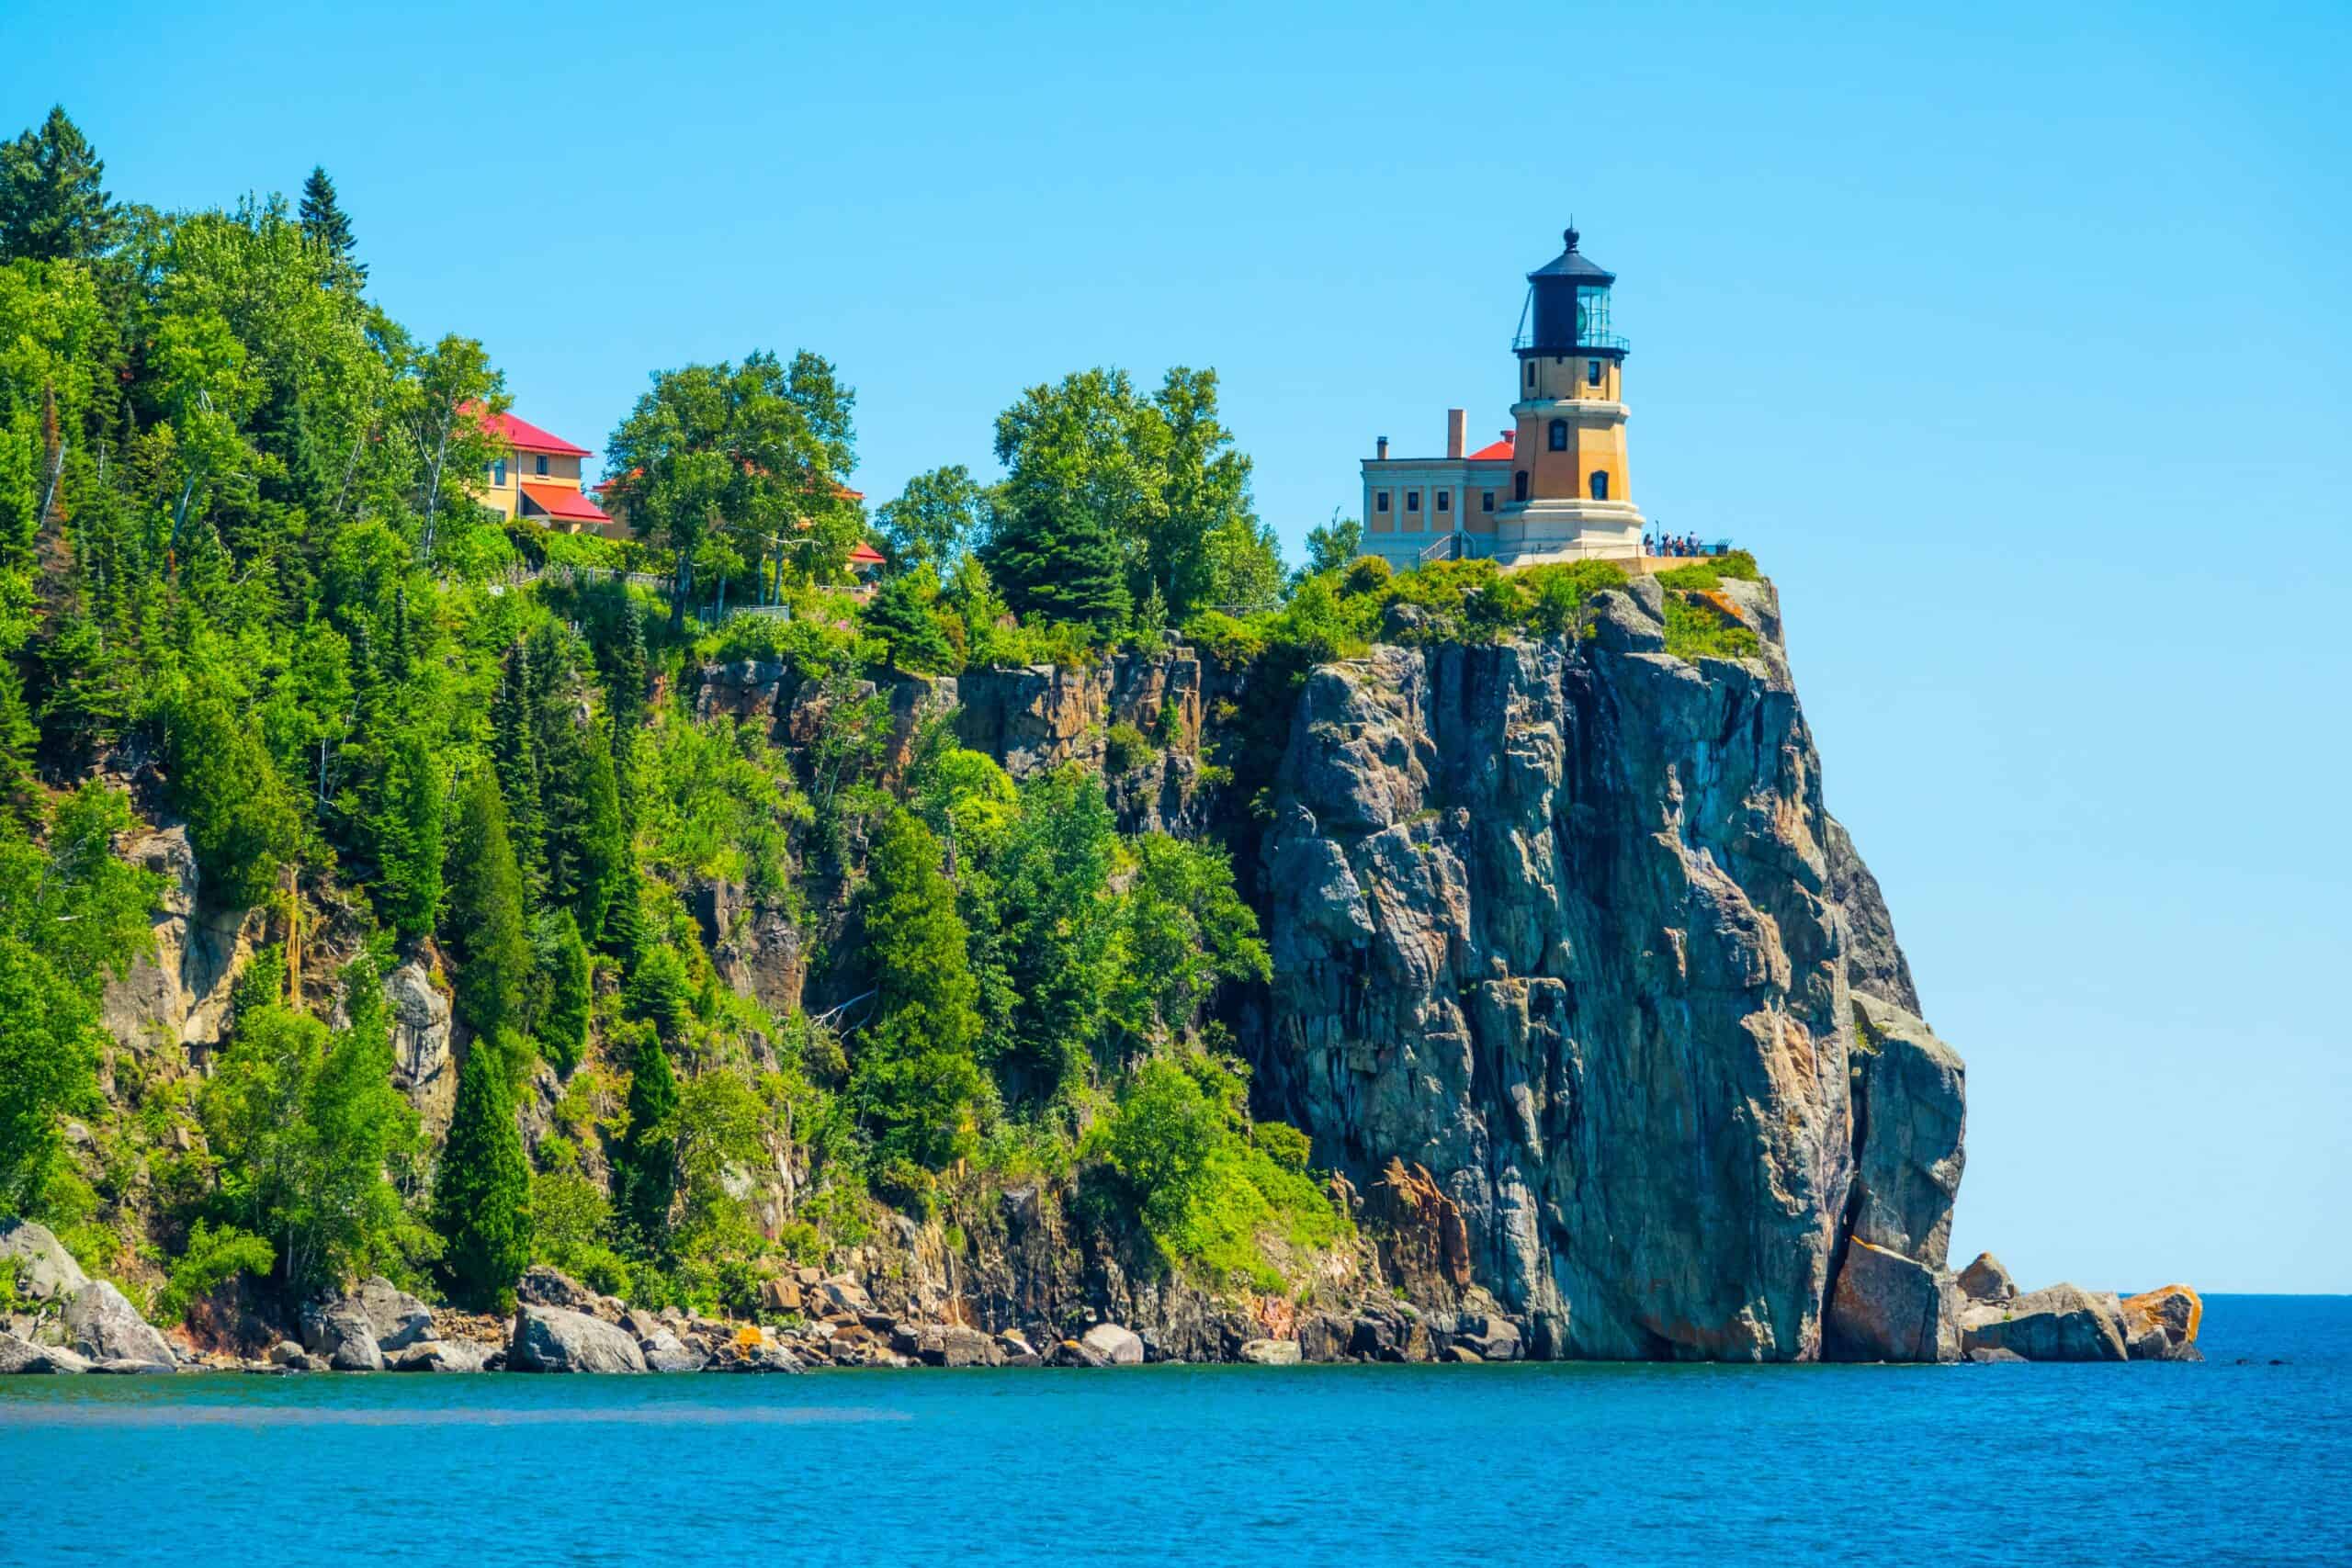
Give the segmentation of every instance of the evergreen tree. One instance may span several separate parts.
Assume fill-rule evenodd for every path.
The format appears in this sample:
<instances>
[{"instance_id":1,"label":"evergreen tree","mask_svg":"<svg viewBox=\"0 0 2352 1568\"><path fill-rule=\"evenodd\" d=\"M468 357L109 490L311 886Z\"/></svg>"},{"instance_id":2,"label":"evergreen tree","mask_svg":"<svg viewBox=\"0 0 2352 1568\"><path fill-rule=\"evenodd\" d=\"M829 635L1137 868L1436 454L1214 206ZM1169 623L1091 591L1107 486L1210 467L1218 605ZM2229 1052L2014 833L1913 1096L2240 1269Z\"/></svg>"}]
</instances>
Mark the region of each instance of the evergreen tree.
<instances>
[{"instance_id":1,"label":"evergreen tree","mask_svg":"<svg viewBox=\"0 0 2352 1568\"><path fill-rule=\"evenodd\" d=\"M52 107L42 126L0 146L0 259L87 260L109 249L120 232L120 220L102 185L104 164L60 105Z\"/></svg>"},{"instance_id":2,"label":"evergreen tree","mask_svg":"<svg viewBox=\"0 0 2352 1568\"><path fill-rule=\"evenodd\" d=\"M876 1022L856 1040L849 1092L886 1162L903 1161L935 1171L976 1152L984 1080L972 1053L980 1032L977 987L968 964L967 931L957 909L956 889L942 872L940 841L918 818L901 808L893 808L873 846L864 904L868 957L876 987Z\"/></svg>"},{"instance_id":3,"label":"evergreen tree","mask_svg":"<svg viewBox=\"0 0 2352 1568\"><path fill-rule=\"evenodd\" d=\"M542 885L544 871L541 853L542 780L537 743L538 725L531 650L519 639L508 649L492 706L492 757L504 805L509 840L529 887Z\"/></svg>"},{"instance_id":4,"label":"evergreen tree","mask_svg":"<svg viewBox=\"0 0 2352 1568\"><path fill-rule=\"evenodd\" d=\"M591 963L579 929L569 911L556 909L543 917L538 927L538 949L545 1000L533 1032L560 1073L568 1077L585 1052L593 1004Z\"/></svg>"},{"instance_id":5,"label":"evergreen tree","mask_svg":"<svg viewBox=\"0 0 2352 1568\"><path fill-rule=\"evenodd\" d=\"M1109 525L1079 496L1049 491L1019 498L999 519L997 531L980 555L994 582L1015 612L1091 626L1106 637L1125 627L1131 605L1119 545Z\"/></svg>"},{"instance_id":6,"label":"evergreen tree","mask_svg":"<svg viewBox=\"0 0 2352 1568\"><path fill-rule=\"evenodd\" d=\"M304 183L299 211L300 222L306 237L322 249L357 281L364 283L368 270L354 259L355 236L347 215L341 209L334 183L322 166L315 165Z\"/></svg>"},{"instance_id":7,"label":"evergreen tree","mask_svg":"<svg viewBox=\"0 0 2352 1568\"><path fill-rule=\"evenodd\" d=\"M456 978L456 1011L485 1040L496 1040L503 1033L519 1040L524 1007L533 970L533 955L525 927L523 885L508 836L503 805L494 780L479 772L463 790L449 853L447 931L459 959ZM510 1082L519 1083L526 1062L509 1062Z\"/></svg>"},{"instance_id":8,"label":"evergreen tree","mask_svg":"<svg viewBox=\"0 0 2352 1568\"><path fill-rule=\"evenodd\" d=\"M441 1263L454 1301L478 1310L511 1310L514 1285L530 1257L531 1223L529 1175L503 1063L520 1048L485 1035L477 1038L462 1071L447 1139L435 1171L431 1225L445 1241Z\"/></svg>"},{"instance_id":9,"label":"evergreen tree","mask_svg":"<svg viewBox=\"0 0 2352 1568\"><path fill-rule=\"evenodd\" d=\"M412 726L393 742L379 787L379 807L372 821L378 863L377 901L381 918L402 937L420 938L433 932L444 893L444 785L437 764L422 734Z\"/></svg>"},{"instance_id":10,"label":"evergreen tree","mask_svg":"<svg viewBox=\"0 0 2352 1568\"><path fill-rule=\"evenodd\" d=\"M172 708L165 727L173 802L188 818L191 842L212 897L221 908L251 907L268 897L276 888L280 866L300 851L303 828L300 809L253 727L240 719L219 694L202 688L189 691Z\"/></svg>"},{"instance_id":11,"label":"evergreen tree","mask_svg":"<svg viewBox=\"0 0 2352 1568\"><path fill-rule=\"evenodd\" d=\"M883 641L890 667L904 673L954 674L961 662L933 611L940 596L935 573L928 565L888 580L865 606L861 617L867 630Z\"/></svg>"},{"instance_id":12,"label":"evergreen tree","mask_svg":"<svg viewBox=\"0 0 2352 1568\"><path fill-rule=\"evenodd\" d=\"M665 1234L676 1182L676 1144L672 1124L679 1101L678 1085L657 1030L639 1024L629 1060L631 1080L627 1103L628 1124L616 1152L615 1179L617 1205L639 1237L650 1243Z\"/></svg>"}]
</instances>

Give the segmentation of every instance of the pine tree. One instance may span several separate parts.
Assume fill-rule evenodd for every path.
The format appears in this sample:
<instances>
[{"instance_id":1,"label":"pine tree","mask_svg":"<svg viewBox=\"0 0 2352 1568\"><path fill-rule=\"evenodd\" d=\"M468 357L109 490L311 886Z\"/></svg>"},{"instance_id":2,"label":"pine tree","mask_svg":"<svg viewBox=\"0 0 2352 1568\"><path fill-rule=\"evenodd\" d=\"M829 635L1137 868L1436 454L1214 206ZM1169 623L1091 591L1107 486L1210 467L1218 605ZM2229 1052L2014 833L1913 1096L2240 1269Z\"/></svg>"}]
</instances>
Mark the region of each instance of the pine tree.
<instances>
[{"instance_id":1,"label":"pine tree","mask_svg":"<svg viewBox=\"0 0 2352 1568\"><path fill-rule=\"evenodd\" d=\"M867 953L876 989L876 1020L857 1043L850 1083L850 1097L871 1129L885 1161L903 1160L935 1171L975 1151L983 1079L973 1053L980 1031L977 984L969 967L967 930L957 909L956 888L941 870L942 849L935 836L913 814L896 808L882 827L870 857L865 911Z\"/></svg>"},{"instance_id":2,"label":"pine tree","mask_svg":"<svg viewBox=\"0 0 2352 1568\"><path fill-rule=\"evenodd\" d=\"M509 840L528 888L544 886L542 777L537 742L538 728L532 656L519 639L508 649L492 706L492 756L504 806Z\"/></svg>"},{"instance_id":3,"label":"pine tree","mask_svg":"<svg viewBox=\"0 0 2352 1568\"><path fill-rule=\"evenodd\" d=\"M619 1209L640 1237L650 1243L665 1232L676 1181L676 1143L668 1124L678 1106L678 1086L657 1030L639 1025L630 1059L631 1081L627 1104L629 1123L616 1153L616 1190Z\"/></svg>"},{"instance_id":4,"label":"pine tree","mask_svg":"<svg viewBox=\"0 0 2352 1568\"><path fill-rule=\"evenodd\" d=\"M1016 613L1092 626L1106 636L1124 628L1132 607L1117 542L1111 529L1080 498L1057 493L1039 494L1001 518L997 533L981 555L994 582Z\"/></svg>"},{"instance_id":5,"label":"pine tree","mask_svg":"<svg viewBox=\"0 0 2352 1568\"><path fill-rule=\"evenodd\" d=\"M530 1179L504 1068L504 1060L518 1051L513 1043L478 1037L462 1071L448 1135L436 1168L431 1222L446 1244L441 1262L454 1300L466 1306L503 1312L512 1308L514 1286L529 1259L531 1240Z\"/></svg>"},{"instance_id":6,"label":"pine tree","mask_svg":"<svg viewBox=\"0 0 2352 1568\"><path fill-rule=\"evenodd\" d=\"M304 183L298 216L304 234L359 282L365 282L368 268L354 260L355 239L350 220L340 208L334 186L323 167L315 165Z\"/></svg>"},{"instance_id":7,"label":"pine tree","mask_svg":"<svg viewBox=\"0 0 2352 1568\"><path fill-rule=\"evenodd\" d=\"M486 773L477 773L465 788L450 845L447 930L460 960L456 977L456 1011L486 1041L507 1033L518 1042L524 1006L533 970L533 956L525 928L523 885L508 836L504 810L497 785ZM521 1051L510 1065L510 1082L519 1083L526 1064Z\"/></svg>"},{"instance_id":8,"label":"pine tree","mask_svg":"<svg viewBox=\"0 0 2352 1568\"><path fill-rule=\"evenodd\" d=\"M444 787L440 771L422 735L411 727L393 742L379 788L380 805L373 821L379 872L376 896L381 918L404 938L422 938L434 931L444 892Z\"/></svg>"},{"instance_id":9,"label":"pine tree","mask_svg":"<svg viewBox=\"0 0 2352 1568\"><path fill-rule=\"evenodd\" d=\"M591 962L579 929L569 912L558 908L545 915L540 921L538 948L545 999L534 1033L560 1074L568 1076L585 1052L593 1003Z\"/></svg>"},{"instance_id":10,"label":"pine tree","mask_svg":"<svg viewBox=\"0 0 2352 1568\"><path fill-rule=\"evenodd\" d=\"M42 126L0 146L0 260L88 260L112 246L120 230L120 219L102 184L104 164L60 105L52 108Z\"/></svg>"}]
</instances>

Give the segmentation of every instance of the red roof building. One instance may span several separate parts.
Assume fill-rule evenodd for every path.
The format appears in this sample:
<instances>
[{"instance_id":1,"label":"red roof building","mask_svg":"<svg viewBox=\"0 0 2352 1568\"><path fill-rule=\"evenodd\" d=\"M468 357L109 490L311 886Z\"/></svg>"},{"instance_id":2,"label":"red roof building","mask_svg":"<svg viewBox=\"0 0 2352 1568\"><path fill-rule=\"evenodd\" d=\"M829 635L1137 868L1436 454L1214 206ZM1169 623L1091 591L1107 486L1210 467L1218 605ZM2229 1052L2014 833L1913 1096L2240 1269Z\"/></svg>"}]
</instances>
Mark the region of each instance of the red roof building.
<instances>
[{"instance_id":1,"label":"red roof building","mask_svg":"<svg viewBox=\"0 0 2352 1568\"><path fill-rule=\"evenodd\" d=\"M484 430L503 442L506 450L487 466L481 500L503 519L536 522L559 532L594 532L611 537L627 537L627 529L584 493L582 465L591 452L510 412L481 414Z\"/></svg>"}]
</instances>

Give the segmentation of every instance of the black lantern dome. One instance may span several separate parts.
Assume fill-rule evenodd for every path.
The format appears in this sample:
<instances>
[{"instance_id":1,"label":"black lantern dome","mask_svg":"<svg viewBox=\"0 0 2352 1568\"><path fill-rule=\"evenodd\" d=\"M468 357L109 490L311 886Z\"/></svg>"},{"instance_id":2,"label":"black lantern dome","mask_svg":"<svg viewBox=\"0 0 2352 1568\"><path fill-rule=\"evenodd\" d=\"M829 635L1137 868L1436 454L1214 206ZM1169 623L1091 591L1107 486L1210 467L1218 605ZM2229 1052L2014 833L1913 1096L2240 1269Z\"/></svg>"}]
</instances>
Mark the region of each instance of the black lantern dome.
<instances>
[{"instance_id":1,"label":"black lantern dome","mask_svg":"<svg viewBox=\"0 0 2352 1568\"><path fill-rule=\"evenodd\" d=\"M1565 231L1563 253L1529 275L1530 295L1522 319L1525 327L1515 346L1522 356L1540 355L1623 356L1629 345L1609 330L1609 299L1615 275L1586 257L1579 250L1580 234L1573 225Z\"/></svg>"}]
</instances>

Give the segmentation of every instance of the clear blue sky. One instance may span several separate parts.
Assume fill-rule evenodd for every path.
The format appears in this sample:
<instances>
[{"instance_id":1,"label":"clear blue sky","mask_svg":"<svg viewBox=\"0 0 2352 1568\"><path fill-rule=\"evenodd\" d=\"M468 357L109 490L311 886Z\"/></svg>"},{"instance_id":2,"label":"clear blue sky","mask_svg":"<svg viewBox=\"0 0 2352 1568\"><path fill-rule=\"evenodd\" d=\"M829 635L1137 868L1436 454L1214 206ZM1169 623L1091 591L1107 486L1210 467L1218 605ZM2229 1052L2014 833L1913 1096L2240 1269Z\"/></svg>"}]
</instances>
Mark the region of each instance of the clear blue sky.
<instances>
[{"instance_id":1,"label":"clear blue sky","mask_svg":"<svg viewBox=\"0 0 2352 1568\"><path fill-rule=\"evenodd\" d=\"M1554 7L1437 15L1369 5L1306 9L793 7L695 4L569 8L171 6L120 1L0 21L0 118L13 129L62 100L101 149L116 190L169 207L296 186L314 161L336 176L380 299L413 329L482 336L526 417L595 448L655 368L767 346L823 352L859 390L863 486L877 501L928 466L989 467L989 420L1023 386L1091 364L1216 366L1266 515L1288 542L1358 496L1355 466L1376 434L1436 451L1452 405L1480 433L1505 423L1522 273L1550 257L1570 210L1618 283L1617 326L1630 336L1632 495L1661 521L1751 545L1781 585L1830 799L1883 881L1932 1021L1970 1060L1970 1157L1955 1248L1996 1248L2027 1283L2352 1291L2352 878L2345 869L2352 714L2352 14L2343 6Z\"/></svg>"}]
</instances>

